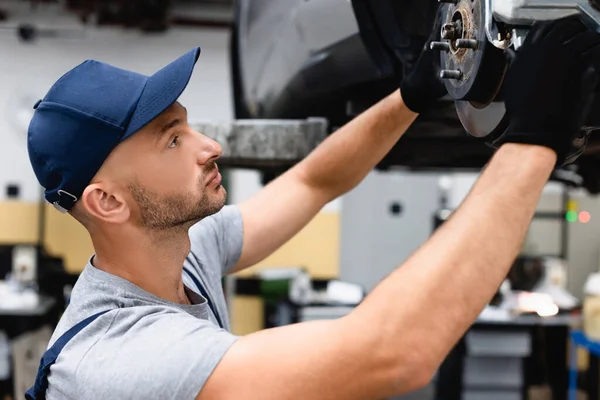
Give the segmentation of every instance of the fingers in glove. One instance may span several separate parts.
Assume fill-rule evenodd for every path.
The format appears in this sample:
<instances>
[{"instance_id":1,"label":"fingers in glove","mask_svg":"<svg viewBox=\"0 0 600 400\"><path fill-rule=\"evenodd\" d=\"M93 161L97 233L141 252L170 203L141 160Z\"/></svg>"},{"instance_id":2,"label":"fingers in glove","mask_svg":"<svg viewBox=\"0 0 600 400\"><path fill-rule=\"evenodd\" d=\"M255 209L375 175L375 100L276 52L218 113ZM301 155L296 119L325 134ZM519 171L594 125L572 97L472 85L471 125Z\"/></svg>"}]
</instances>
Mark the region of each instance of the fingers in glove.
<instances>
[{"instance_id":1,"label":"fingers in glove","mask_svg":"<svg viewBox=\"0 0 600 400\"><path fill-rule=\"evenodd\" d=\"M547 40L553 41L559 43L563 43L584 32L588 29L581 21L578 17L569 17L566 18L550 22L550 28L545 38Z\"/></svg>"},{"instance_id":2,"label":"fingers in glove","mask_svg":"<svg viewBox=\"0 0 600 400\"><path fill-rule=\"evenodd\" d=\"M594 31L588 30L578 34L565 42L564 46L566 46L574 55L574 57L583 58L588 58L590 54L597 51L596 49L600 44L600 35Z\"/></svg>"},{"instance_id":3,"label":"fingers in glove","mask_svg":"<svg viewBox=\"0 0 600 400\"><path fill-rule=\"evenodd\" d=\"M593 67L589 65L581 76L579 96L575 98L572 110L576 115L574 121L573 129L580 129L583 125L592 106L596 90L599 80L598 71Z\"/></svg>"},{"instance_id":4,"label":"fingers in glove","mask_svg":"<svg viewBox=\"0 0 600 400\"><path fill-rule=\"evenodd\" d=\"M581 58L580 62L582 66L580 70L583 70L585 74L590 74L595 73L596 82L595 83L594 89L596 93L600 93L600 45L596 45L584 53ZM588 80L591 79L589 76L584 79Z\"/></svg>"},{"instance_id":5,"label":"fingers in glove","mask_svg":"<svg viewBox=\"0 0 600 400\"><path fill-rule=\"evenodd\" d=\"M600 93L600 46L596 46L596 47L586 53L585 65L586 65L588 70L585 72L588 74L595 73L596 80L595 91ZM589 77L586 79L590 79Z\"/></svg>"},{"instance_id":6,"label":"fingers in glove","mask_svg":"<svg viewBox=\"0 0 600 400\"><path fill-rule=\"evenodd\" d=\"M586 64L591 65L600 70L600 36L599 34L598 43L591 46L584 51L580 55L580 59Z\"/></svg>"}]
</instances>

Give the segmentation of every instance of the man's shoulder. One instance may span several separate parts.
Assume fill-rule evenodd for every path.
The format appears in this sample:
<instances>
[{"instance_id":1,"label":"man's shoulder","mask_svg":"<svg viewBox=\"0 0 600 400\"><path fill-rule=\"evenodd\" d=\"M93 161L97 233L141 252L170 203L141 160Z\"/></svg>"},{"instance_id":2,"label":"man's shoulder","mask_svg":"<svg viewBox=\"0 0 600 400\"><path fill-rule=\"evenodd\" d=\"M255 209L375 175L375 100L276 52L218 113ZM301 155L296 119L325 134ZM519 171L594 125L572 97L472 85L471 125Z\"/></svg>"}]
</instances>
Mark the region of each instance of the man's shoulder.
<instances>
[{"instance_id":1,"label":"man's shoulder","mask_svg":"<svg viewBox=\"0 0 600 400\"><path fill-rule=\"evenodd\" d=\"M204 381L203 372L207 376L235 339L233 335L220 329L210 322L193 316L174 307L158 305L117 308L104 314L79 333L64 350L53 369L50 379L50 385L58 393L69 389L73 382L78 382L77 395L87 398L125 397L143 392L144 397L165 396L177 393L188 399L191 394L197 394ZM188 376L184 373L189 370L196 370L196 376Z\"/></svg>"},{"instance_id":2,"label":"man's shoulder","mask_svg":"<svg viewBox=\"0 0 600 400\"><path fill-rule=\"evenodd\" d=\"M160 341L164 343L175 339L178 334L185 335L185 332L193 332L206 327L209 331L212 324L208 321L194 316L178 308L162 305L140 305L110 309L104 312L72 337L64 347L57 362L58 366L66 368L74 373L82 365L93 367L98 357L105 358L109 353L118 358L134 348L154 348ZM67 309L61 318L48 347L50 347L71 328L83 320L80 315L72 313Z\"/></svg>"},{"instance_id":3,"label":"man's shoulder","mask_svg":"<svg viewBox=\"0 0 600 400\"><path fill-rule=\"evenodd\" d=\"M116 328L126 330L157 316L164 318L191 318L194 317L173 305L154 297L131 282L98 269L88 264L81 273L72 291L68 305L53 333L49 346L71 328L80 322L101 313L101 315L95 319L73 338L72 342L82 344L88 339L96 340L110 329Z\"/></svg>"},{"instance_id":4,"label":"man's shoulder","mask_svg":"<svg viewBox=\"0 0 600 400\"><path fill-rule=\"evenodd\" d=\"M159 318L163 319L176 320L188 317L193 319L193 316L175 308L162 305L143 305L127 307L120 307L115 304L114 307L107 306L102 309L96 309L87 313L82 313L81 307L77 307L77 304L70 304L65 311L54 331L49 347L64 334L70 329L82 321L90 317L98 315L92 322L88 324L75 335L69 342L71 344L82 344L90 339L94 341L101 339L106 334L117 335L135 327L138 324L152 324L146 320ZM68 350L70 346L66 346L64 350Z\"/></svg>"}]
</instances>

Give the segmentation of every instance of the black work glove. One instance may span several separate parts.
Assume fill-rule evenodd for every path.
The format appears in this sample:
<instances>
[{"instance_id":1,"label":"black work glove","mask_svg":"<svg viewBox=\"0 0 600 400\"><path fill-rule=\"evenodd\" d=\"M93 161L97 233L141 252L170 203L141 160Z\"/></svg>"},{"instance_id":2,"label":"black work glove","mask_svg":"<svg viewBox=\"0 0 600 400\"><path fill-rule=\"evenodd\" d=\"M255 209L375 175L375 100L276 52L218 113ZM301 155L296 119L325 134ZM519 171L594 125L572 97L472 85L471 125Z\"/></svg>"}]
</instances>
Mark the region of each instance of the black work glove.
<instances>
[{"instance_id":1,"label":"black work glove","mask_svg":"<svg viewBox=\"0 0 600 400\"><path fill-rule=\"evenodd\" d=\"M529 33L522 47L512 56L513 60L508 69L503 88L505 105L510 122L509 130L494 142L495 146L508 142L522 143L546 146L554 150L558 155L557 164L562 165L568 157L574 139L579 133L595 91L597 80L597 71L591 66L596 65L600 55L600 35L588 29L575 17L556 21L535 25Z\"/></svg>"},{"instance_id":2,"label":"black work glove","mask_svg":"<svg viewBox=\"0 0 600 400\"><path fill-rule=\"evenodd\" d=\"M446 88L443 82L439 76L440 66L440 52L431 50L430 45L431 41L439 41L441 34L441 17L439 12L440 8L436 14L434 26L428 39L423 48L415 67L412 72L404 77L400 84L400 91L405 104L409 109L417 113L421 113L427 110L441 98L447 94Z\"/></svg>"}]
</instances>

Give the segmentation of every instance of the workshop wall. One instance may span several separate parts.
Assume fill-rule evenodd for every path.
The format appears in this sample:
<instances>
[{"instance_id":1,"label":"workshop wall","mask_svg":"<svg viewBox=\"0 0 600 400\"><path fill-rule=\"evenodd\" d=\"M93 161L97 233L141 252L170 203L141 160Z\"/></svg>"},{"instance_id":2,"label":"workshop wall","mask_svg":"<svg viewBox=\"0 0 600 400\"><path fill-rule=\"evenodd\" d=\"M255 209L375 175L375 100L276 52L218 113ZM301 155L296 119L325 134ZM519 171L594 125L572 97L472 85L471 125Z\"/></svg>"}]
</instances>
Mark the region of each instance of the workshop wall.
<instances>
[{"instance_id":1,"label":"workshop wall","mask_svg":"<svg viewBox=\"0 0 600 400\"><path fill-rule=\"evenodd\" d=\"M9 56L0 58L0 130L4 139L0 150L0 243L35 243L38 239L38 220L40 209L41 190L30 167L26 146L26 133L34 102L43 96L55 80L72 67L89 58L97 59L146 74L150 74L196 46L201 46L202 52L192 79L180 100L188 108L190 121L207 119L228 120L232 118L232 106L228 62L228 31L220 29L174 28L164 34L146 35L139 32L112 28L81 30L71 21L60 22L63 29L74 28L69 37L42 38L37 42L23 43L9 31L0 36L0 48ZM337 272L338 219L335 206L327 208L330 212L318 217L282 249L255 268L302 265L320 276L335 276ZM71 272L79 272L93 251L86 231L70 217L60 214L50 206L46 206L46 241L48 249L53 254L64 257L67 269ZM230 202L237 202L256 192L261 186L256 172L232 170L230 174ZM8 186L18 187L18 196L8 198ZM312 256L306 250L307 246L315 250Z\"/></svg>"}]
</instances>

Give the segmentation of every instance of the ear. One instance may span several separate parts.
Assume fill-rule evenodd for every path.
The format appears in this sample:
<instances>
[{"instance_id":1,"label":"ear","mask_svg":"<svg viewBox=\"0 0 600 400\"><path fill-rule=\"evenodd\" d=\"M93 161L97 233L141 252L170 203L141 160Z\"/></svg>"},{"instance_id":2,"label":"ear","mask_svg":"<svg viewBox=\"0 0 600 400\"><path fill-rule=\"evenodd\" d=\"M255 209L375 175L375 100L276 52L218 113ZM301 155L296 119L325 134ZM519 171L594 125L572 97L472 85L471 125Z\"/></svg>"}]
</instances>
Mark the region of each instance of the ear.
<instances>
[{"instance_id":1,"label":"ear","mask_svg":"<svg viewBox=\"0 0 600 400\"><path fill-rule=\"evenodd\" d=\"M116 224L124 223L130 218L130 210L126 201L117 191L113 191L101 184L97 183L90 185L85 189L80 201L89 215L98 220L109 223Z\"/></svg>"}]
</instances>

